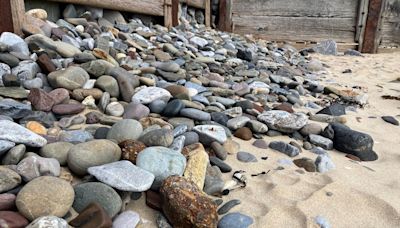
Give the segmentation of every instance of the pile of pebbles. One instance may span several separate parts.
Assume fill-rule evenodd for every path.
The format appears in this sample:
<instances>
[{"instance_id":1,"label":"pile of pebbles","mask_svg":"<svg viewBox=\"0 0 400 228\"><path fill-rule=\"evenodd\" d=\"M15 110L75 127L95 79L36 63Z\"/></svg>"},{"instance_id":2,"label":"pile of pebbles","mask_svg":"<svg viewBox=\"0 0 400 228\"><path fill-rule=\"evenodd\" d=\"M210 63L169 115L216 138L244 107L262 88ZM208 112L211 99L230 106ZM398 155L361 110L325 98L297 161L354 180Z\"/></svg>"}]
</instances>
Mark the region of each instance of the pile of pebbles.
<instances>
[{"instance_id":1,"label":"pile of pebbles","mask_svg":"<svg viewBox=\"0 0 400 228\"><path fill-rule=\"evenodd\" d=\"M345 104L366 105L366 94L322 85L316 72L324 70L323 64L290 46L278 47L273 43L209 29L201 25L183 20L181 25L170 30L159 25L146 25L139 19L126 20L119 12L68 5L63 13L64 18L54 22L48 21L46 10L34 9L26 13L27 20L23 27L24 38L9 32L1 33L0 41L0 223L13 227L45 227L47 223L59 227L77 226L92 227L133 227L141 222L140 214L125 209L124 196L129 192L134 199L145 193L147 206L161 212L157 219L158 227L230 227L234 224L246 227L253 223L253 218L241 213L228 213L231 208L241 203L237 199L218 207L223 201L217 200L227 188L221 174L232 172L232 167L224 161L228 156L235 155L243 162L256 162L257 158L250 153L241 151L234 137L244 140L256 139L254 146L283 153L294 158L294 163L310 172L327 172L335 167L327 150L335 149L347 153L350 158L366 161L377 160L377 155L372 149L374 140L368 135L345 127ZM303 143L268 142L262 140L277 135L287 135ZM316 161L299 157L302 148L318 154ZM316 121L329 124L324 130ZM294 109L307 109L303 113ZM306 100L314 97L315 102Z\"/></svg>"}]
</instances>

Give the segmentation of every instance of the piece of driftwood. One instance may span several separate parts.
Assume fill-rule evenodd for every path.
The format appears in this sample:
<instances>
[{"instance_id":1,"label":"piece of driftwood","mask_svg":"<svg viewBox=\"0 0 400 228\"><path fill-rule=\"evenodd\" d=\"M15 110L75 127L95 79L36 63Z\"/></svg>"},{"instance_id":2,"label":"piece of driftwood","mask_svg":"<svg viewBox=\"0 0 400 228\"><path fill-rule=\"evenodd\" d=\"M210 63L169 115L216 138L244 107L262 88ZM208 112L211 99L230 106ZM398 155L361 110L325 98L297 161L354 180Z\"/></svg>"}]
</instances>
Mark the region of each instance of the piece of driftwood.
<instances>
[{"instance_id":1,"label":"piece of driftwood","mask_svg":"<svg viewBox=\"0 0 400 228\"><path fill-rule=\"evenodd\" d=\"M218 29L220 30L228 32L232 32L232 1L230 0L220 0L219 5L219 10Z\"/></svg>"},{"instance_id":2,"label":"piece of driftwood","mask_svg":"<svg viewBox=\"0 0 400 228\"><path fill-rule=\"evenodd\" d=\"M369 0L359 0L359 4L358 19L356 30L355 41L358 42L359 46L358 45L358 50L361 51L362 49L364 39L363 39L365 32L366 24L368 13Z\"/></svg>"},{"instance_id":3,"label":"piece of driftwood","mask_svg":"<svg viewBox=\"0 0 400 228\"><path fill-rule=\"evenodd\" d=\"M381 18L384 4L383 3L384 0L370 0L368 14L365 31L363 45L361 49L363 53L377 53L378 47L379 47L380 31Z\"/></svg>"}]
</instances>

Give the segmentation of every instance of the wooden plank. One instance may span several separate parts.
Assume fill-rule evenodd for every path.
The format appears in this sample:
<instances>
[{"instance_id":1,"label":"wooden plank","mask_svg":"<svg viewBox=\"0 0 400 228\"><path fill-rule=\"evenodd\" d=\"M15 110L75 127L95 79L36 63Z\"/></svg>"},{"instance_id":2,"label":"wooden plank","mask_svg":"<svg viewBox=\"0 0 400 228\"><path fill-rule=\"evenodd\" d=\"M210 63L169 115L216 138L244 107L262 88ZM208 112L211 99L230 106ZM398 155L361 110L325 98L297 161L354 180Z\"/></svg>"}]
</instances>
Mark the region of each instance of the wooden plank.
<instances>
[{"instance_id":1,"label":"wooden plank","mask_svg":"<svg viewBox=\"0 0 400 228\"><path fill-rule=\"evenodd\" d=\"M381 18L383 6L383 0L370 0L368 13L364 38L363 45L361 49L363 53L376 53L379 45L379 36L380 38L379 30L379 26L381 22Z\"/></svg>"},{"instance_id":2,"label":"wooden plank","mask_svg":"<svg viewBox=\"0 0 400 228\"><path fill-rule=\"evenodd\" d=\"M368 12L369 0L360 0L359 7L358 17L358 21L356 30L355 41L359 43L358 50L361 51L363 44L363 39L365 32L366 23Z\"/></svg>"},{"instance_id":3,"label":"wooden plank","mask_svg":"<svg viewBox=\"0 0 400 228\"><path fill-rule=\"evenodd\" d=\"M219 5L219 11L218 28L219 30L228 32L232 32L232 13L231 8L232 4L231 0L220 0Z\"/></svg>"},{"instance_id":4,"label":"wooden plank","mask_svg":"<svg viewBox=\"0 0 400 228\"><path fill-rule=\"evenodd\" d=\"M400 47L400 0L387 0L382 14L383 15L381 31L381 46L394 47Z\"/></svg>"},{"instance_id":5,"label":"wooden plank","mask_svg":"<svg viewBox=\"0 0 400 228\"><path fill-rule=\"evenodd\" d=\"M286 17L264 16L241 16L233 14L233 22L234 26L233 31L240 34L252 34L257 37L269 40L305 41L319 41L327 39L332 39L338 42L347 42L354 43L355 25L356 23L355 18L323 18L301 17Z\"/></svg>"},{"instance_id":6,"label":"wooden plank","mask_svg":"<svg viewBox=\"0 0 400 228\"><path fill-rule=\"evenodd\" d=\"M205 4L204 8L205 12L205 26L207 27L211 27L211 16L212 18L211 11L211 3L210 1L212 0L204 0L204 4Z\"/></svg>"},{"instance_id":7,"label":"wooden plank","mask_svg":"<svg viewBox=\"0 0 400 228\"><path fill-rule=\"evenodd\" d=\"M358 4L359 0L232 0L232 12L242 15L264 16L295 17L341 17L354 18L358 10Z\"/></svg>"},{"instance_id":8,"label":"wooden plank","mask_svg":"<svg viewBox=\"0 0 400 228\"><path fill-rule=\"evenodd\" d=\"M172 26L172 0L164 0L164 26L168 28L171 28Z\"/></svg>"},{"instance_id":9,"label":"wooden plank","mask_svg":"<svg viewBox=\"0 0 400 228\"><path fill-rule=\"evenodd\" d=\"M22 26L24 22L25 18L25 11L24 0L10 0L11 10L13 25L14 33L22 35Z\"/></svg>"},{"instance_id":10,"label":"wooden plank","mask_svg":"<svg viewBox=\"0 0 400 228\"><path fill-rule=\"evenodd\" d=\"M0 0L0 14L2 17L2 19L0 21L0 33L5 32L12 32L14 31L13 26L13 22L12 17L10 0Z\"/></svg>"},{"instance_id":11,"label":"wooden plank","mask_svg":"<svg viewBox=\"0 0 400 228\"><path fill-rule=\"evenodd\" d=\"M205 0L182 0L179 2L187 4L189 6L197 8L204 9L205 7Z\"/></svg>"},{"instance_id":12,"label":"wooden plank","mask_svg":"<svg viewBox=\"0 0 400 228\"><path fill-rule=\"evenodd\" d=\"M179 25L179 13L180 1L178 0L172 0L172 26L174 27Z\"/></svg>"},{"instance_id":13,"label":"wooden plank","mask_svg":"<svg viewBox=\"0 0 400 228\"><path fill-rule=\"evenodd\" d=\"M115 10L130 12L144 14L155 16L164 16L164 0L114 0L110 1L102 0L48 0L53 1L64 3L78 4L91 6L108 9Z\"/></svg>"}]
</instances>

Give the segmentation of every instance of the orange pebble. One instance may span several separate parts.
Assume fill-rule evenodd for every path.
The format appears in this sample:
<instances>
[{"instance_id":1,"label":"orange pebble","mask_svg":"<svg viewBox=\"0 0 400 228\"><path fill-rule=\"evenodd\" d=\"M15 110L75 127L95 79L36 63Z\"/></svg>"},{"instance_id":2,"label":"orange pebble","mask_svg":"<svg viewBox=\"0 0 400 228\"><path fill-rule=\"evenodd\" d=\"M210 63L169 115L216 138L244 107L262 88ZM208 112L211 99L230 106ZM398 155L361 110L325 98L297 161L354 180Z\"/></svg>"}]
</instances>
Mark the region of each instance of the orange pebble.
<instances>
[{"instance_id":1,"label":"orange pebble","mask_svg":"<svg viewBox=\"0 0 400 228\"><path fill-rule=\"evenodd\" d=\"M37 134L44 135L48 134L47 133L47 129L40 123L36 121L30 121L26 123L26 128Z\"/></svg>"}]
</instances>

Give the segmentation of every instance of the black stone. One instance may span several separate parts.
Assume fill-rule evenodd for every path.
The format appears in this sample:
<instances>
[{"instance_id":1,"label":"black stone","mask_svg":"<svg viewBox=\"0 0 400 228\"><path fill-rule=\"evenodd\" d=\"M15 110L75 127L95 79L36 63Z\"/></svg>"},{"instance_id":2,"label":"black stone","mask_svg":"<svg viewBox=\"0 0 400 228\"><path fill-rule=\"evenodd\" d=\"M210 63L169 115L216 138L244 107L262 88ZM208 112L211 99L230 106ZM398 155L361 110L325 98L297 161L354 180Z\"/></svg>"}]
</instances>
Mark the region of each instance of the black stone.
<instances>
[{"instance_id":1,"label":"black stone","mask_svg":"<svg viewBox=\"0 0 400 228\"><path fill-rule=\"evenodd\" d=\"M224 126L227 126L227 121L228 123L229 118L226 114L217 112L213 112L212 114L211 112L211 119L216 122Z\"/></svg>"},{"instance_id":2,"label":"black stone","mask_svg":"<svg viewBox=\"0 0 400 228\"><path fill-rule=\"evenodd\" d=\"M399 121L393 117L391 116L382 116L381 118L386 122L390 123L394 125L399 126Z\"/></svg>"},{"instance_id":3,"label":"black stone","mask_svg":"<svg viewBox=\"0 0 400 228\"><path fill-rule=\"evenodd\" d=\"M175 99L175 100L170 101L166 106L163 111L163 115L169 117L174 117L178 115L181 110L185 107L184 103L180 100L179 99Z\"/></svg>"},{"instance_id":4,"label":"black stone","mask_svg":"<svg viewBox=\"0 0 400 228\"><path fill-rule=\"evenodd\" d=\"M342 124L337 123L333 123L328 126L334 131L333 144L334 142L334 148L339 151L354 155L358 157L363 161L373 161L378 159L378 155L373 151L373 146L374 142L371 136L367 134L355 131L346 126Z\"/></svg>"},{"instance_id":5,"label":"black stone","mask_svg":"<svg viewBox=\"0 0 400 228\"><path fill-rule=\"evenodd\" d=\"M254 106L252 102L248 100L242 100L244 101L240 101L236 102L234 106L236 107L240 107L243 109L241 110L253 109Z\"/></svg>"},{"instance_id":6,"label":"black stone","mask_svg":"<svg viewBox=\"0 0 400 228\"><path fill-rule=\"evenodd\" d=\"M111 129L107 127L101 127L97 129L96 130L94 136L95 139L106 139L108 131Z\"/></svg>"},{"instance_id":7,"label":"black stone","mask_svg":"<svg viewBox=\"0 0 400 228\"><path fill-rule=\"evenodd\" d=\"M238 58L251 62L253 59L252 52L250 50L238 49L237 55L237 59Z\"/></svg>"},{"instance_id":8,"label":"black stone","mask_svg":"<svg viewBox=\"0 0 400 228\"><path fill-rule=\"evenodd\" d=\"M221 171L221 172L226 173L231 172L232 170L232 168L227 164L220 159L214 156L209 157L211 165L214 165L218 167Z\"/></svg>"},{"instance_id":9,"label":"black stone","mask_svg":"<svg viewBox=\"0 0 400 228\"><path fill-rule=\"evenodd\" d=\"M219 208L217 212L220 215L225 214L231 210L231 209L237 205L241 204L241 201L237 199L236 199L229 201Z\"/></svg>"},{"instance_id":10,"label":"black stone","mask_svg":"<svg viewBox=\"0 0 400 228\"><path fill-rule=\"evenodd\" d=\"M335 104L331 104L330 106L323 109L318 112L317 114L324 114L334 116L338 116L345 115L346 113L345 108L346 107L342 105L337 103L333 103Z\"/></svg>"}]
</instances>

